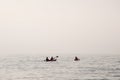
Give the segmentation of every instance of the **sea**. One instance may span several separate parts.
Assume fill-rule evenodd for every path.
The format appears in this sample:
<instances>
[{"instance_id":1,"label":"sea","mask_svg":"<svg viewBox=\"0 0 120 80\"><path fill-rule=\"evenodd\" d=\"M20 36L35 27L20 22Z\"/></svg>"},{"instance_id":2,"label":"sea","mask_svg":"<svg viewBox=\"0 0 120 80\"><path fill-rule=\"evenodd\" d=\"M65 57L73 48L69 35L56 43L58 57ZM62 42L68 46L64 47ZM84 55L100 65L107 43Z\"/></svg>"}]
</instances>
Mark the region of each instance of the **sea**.
<instances>
[{"instance_id":1,"label":"sea","mask_svg":"<svg viewBox=\"0 0 120 80\"><path fill-rule=\"evenodd\" d=\"M80 59L80 61L74 61L74 57L75 55L64 56L64 55L58 57L57 61L51 62L46 62L43 60L47 57L45 56L30 56L25 55L27 56L12 56L0 57L0 80L120 80L120 56L115 55L113 56L90 56L84 57L78 56ZM49 55L48 57L50 57Z\"/></svg>"}]
</instances>

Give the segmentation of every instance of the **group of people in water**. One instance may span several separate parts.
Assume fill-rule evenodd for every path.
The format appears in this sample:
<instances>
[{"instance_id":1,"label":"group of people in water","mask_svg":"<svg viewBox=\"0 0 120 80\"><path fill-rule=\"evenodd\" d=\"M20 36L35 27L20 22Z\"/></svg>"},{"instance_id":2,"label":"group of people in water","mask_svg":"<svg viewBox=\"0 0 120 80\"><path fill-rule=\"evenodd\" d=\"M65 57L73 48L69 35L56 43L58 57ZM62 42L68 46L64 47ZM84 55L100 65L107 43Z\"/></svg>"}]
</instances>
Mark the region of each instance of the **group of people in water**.
<instances>
[{"instance_id":1,"label":"group of people in water","mask_svg":"<svg viewBox=\"0 0 120 80\"><path fill-rule=\"evenodd\" d=\"M50 60L47 56L46 59L43 61L48 61L46 62L51 61L57 61L57 58L60 56L55 56L57 57L51 57ZM79 61L80 59L76 56L75 55L74 61Z\"/></svg>"},{"instance_id":2,"label":"group of people in water","mask_svg":"<svg viewBox=\"0 0 120 80\"><path fill-rule=\"evenodd\" d=\"M47 56L45 60L46 61L56 61L58 57L58 56L54 57L51 57L50 60Z\"/></svg>"}]
</instances>

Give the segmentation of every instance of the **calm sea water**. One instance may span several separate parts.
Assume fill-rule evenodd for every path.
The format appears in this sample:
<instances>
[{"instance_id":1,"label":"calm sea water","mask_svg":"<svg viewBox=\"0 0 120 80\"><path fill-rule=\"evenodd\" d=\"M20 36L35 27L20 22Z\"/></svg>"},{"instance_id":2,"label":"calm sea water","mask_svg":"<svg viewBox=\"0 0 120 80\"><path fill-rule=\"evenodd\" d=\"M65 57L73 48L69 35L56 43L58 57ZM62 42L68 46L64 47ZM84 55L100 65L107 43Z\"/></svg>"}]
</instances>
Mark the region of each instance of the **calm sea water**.
<instances>
[{"instance_id":1,"label":"calm sea water","mask_svg":"<svg viewBox=\"0 0 120 80\"><path fill-rule=\"evenodd\" d=\"M17 57L19 56L15 56L13 57L1 57L0 60L0 80L120 80L120 57L118 56L112 56L94 57L87 57L81 58L81 61L76 61L78 62L73 61L74 56L70 56L62 57L60 56L56 62L45 62L43 61L45 57L37 56L25 56Z\"/></svg>"}]
</instances>

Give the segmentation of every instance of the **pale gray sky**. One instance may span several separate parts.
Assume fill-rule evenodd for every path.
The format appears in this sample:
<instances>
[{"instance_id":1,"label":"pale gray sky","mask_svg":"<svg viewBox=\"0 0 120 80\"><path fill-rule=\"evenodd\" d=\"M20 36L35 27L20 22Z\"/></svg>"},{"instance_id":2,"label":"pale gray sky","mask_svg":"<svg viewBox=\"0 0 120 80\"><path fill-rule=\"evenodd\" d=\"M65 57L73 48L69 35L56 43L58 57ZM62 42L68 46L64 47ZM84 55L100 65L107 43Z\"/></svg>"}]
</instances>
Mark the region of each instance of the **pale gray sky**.
<instances>
[{"instance_id":1,"label":"pale gray sky","mask_svg":"<svg viewBox=\"0 0 120 80\"><path fill-rule=\"evenodd\" d=\"M119 54L120 52L120 0L0 0L0 54L40 54L44 53L53 55L51 54L53 53L64 54L77 53L85 55L83 54Z\"/></svg>"}]
</instances>

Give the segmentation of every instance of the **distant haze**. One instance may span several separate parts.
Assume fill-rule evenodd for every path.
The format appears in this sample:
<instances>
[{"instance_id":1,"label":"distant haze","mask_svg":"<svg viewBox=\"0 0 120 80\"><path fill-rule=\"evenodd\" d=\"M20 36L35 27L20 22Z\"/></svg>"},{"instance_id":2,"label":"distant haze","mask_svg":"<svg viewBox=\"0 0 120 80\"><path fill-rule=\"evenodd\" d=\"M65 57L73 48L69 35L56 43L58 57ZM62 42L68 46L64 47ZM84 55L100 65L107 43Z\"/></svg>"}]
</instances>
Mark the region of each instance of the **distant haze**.
<instances>
[{"instance_id":1,"label":"distant haze","mask_svg":"<svg viewBox=\"0 0 120 80\"><path fill-rule=\"evenodd\" d=\"M83 55L98 54L119 54L120 52L120 0L0 0L0 54L2 55L7 54L5 55L18 54L50 54L48 55L57 54L79 54Z\"/></svg>"}]
</instances>

